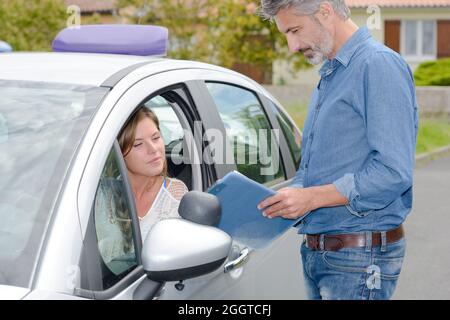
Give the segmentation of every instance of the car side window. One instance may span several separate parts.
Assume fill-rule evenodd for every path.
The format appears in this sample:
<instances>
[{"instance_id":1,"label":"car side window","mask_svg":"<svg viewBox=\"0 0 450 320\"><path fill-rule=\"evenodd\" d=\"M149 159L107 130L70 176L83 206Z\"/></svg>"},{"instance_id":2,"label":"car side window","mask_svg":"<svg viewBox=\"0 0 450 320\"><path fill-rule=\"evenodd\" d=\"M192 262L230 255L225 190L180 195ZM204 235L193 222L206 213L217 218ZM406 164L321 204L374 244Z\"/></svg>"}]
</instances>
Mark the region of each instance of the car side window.
<instances>
[{"instance_id":1,"label":"car side window","mask_svg":"<svg viewBox=\"0 0 450 320\"><path fill-rule=\"evenodd\" d=\"M113 147L104 166L98 186L94 202L92 216L93 228L88 226L88 231L93 239L89 241L85 239L85 243L89 243L89 261L85 261L89 268L89 275L90 281L87 289L99 291L105 290L113 286L134 269L138 265L138 261L134 245L133 236L134 236L131 219L131 209L126 198L125 182L121 179L117 157Z\"/></svg>"},{"instance_id":2,"label":"car side window","mask_svg":"<svg viewBox=\"0 0 450 320\"><path fill-rule=\"evenodd\" d=\"M291 155L295 165L295 168L298 169L301 161L301 144L302 136L299 130L290 119L289 116L274 103L271 100L269 103L271 106L272 110L276 117L283 133L286 138Z\"/></svg>"},{"instance_id":3,"label":"car side window","mask_svg":"<svg viewBox=\"0 0 450 320\"><path fill-rule=\"evenodd\" d=\"M269 121L256 95L251 91L238 87L222 83L208 82L206 85L218 109L219 114L224 124L228 137L233 145L234 152L234 156L238 171L250 178L260 183L269 184L284 180L285 176L275 132L271 130Z\"/></svg>"}]
</instances>

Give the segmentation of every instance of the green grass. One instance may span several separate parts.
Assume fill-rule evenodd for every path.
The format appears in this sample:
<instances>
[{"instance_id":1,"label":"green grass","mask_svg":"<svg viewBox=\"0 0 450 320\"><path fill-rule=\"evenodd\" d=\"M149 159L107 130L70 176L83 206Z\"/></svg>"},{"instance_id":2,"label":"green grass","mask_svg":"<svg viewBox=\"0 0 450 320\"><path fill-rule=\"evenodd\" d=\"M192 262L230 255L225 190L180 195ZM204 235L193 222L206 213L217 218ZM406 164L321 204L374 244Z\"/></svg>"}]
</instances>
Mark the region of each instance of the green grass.
<instances>
[{"instance_id":1,"label":"green grass","mask_svg":"<svg viewBox=\"0 0 450 320\"><path fill-rule=\"evenodd\" d=\"M422 116L420 118L419 128L416 151L417 154L425 153L439 148L450 145L450 120L443 117L441 118L433 118ZM300 129L303 129L304 122L307 114L307 104L285 104L286 109Z\"/></svg>"},{"instance_id":2,"label":"green grass","mask_svg":"<svg viewBox=\"0 0 450 320\"><path fill-rule=\"evenodd\" d=\"M439 148L445 146L450 145L450 120L440 119L425 118L421 117L419 125L419 130L416 151L417 154L428 152Z\"/></svg>"}]
</instances>

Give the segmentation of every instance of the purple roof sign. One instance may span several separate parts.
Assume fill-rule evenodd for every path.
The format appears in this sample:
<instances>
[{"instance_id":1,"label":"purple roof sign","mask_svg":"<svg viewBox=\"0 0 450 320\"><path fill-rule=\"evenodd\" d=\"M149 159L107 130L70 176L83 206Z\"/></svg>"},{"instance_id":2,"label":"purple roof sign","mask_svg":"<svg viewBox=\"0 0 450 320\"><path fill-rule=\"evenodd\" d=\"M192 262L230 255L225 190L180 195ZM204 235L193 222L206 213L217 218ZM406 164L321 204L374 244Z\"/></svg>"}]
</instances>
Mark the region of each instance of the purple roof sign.
<instances>
[{"instance_id":1,"label":"purple roof sign","mask_svg":"<svg viewBox=\"0 0 450 320\"><path fill-rule=\"evenodd\" d=\"M168 29L160 26L140 25L82 25L76 28L72 27L60 31L54 40L52 46L54 52L60 52L108 53L115 54L135 55L146 56L163 56L167 54L168 34Z\"/></svg>"}]
</instances>

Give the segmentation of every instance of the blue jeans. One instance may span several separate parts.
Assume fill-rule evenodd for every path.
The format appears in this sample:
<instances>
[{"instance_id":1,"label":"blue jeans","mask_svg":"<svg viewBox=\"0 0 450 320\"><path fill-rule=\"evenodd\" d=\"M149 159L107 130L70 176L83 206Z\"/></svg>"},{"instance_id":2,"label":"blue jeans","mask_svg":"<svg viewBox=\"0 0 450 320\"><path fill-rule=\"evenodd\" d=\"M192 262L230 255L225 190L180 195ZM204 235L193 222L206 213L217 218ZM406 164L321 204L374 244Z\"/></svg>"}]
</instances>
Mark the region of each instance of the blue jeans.
<instances>
[{"instance_id":1,"label":"blue jeans","mask_svg":"<svg viewBox=\"0 0 450 320\"><path fill-rule=\"evenodd\" d=\"M314 251L307 248L304 242L301 247L301 253L303 265L303 272L307 289L308 298L314 300L386 300L392 297L399 277L406 249L406 240L403 238L398 241L384 246L361 248L345 248L338 251Z\"/></svg>"}]
</instances>

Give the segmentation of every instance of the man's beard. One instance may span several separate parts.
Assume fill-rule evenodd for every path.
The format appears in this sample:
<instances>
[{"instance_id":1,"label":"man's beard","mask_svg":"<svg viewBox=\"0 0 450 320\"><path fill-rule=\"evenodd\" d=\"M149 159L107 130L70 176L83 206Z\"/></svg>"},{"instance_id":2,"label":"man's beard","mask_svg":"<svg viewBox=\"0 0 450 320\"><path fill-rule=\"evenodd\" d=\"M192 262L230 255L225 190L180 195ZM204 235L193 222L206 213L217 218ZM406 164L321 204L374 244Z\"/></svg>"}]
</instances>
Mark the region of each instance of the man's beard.
<instances>
[{"instance_id":1,"label":"man's beard","mask_svg":"<svg viewBox=\"0 0 450 320\"><path fill-rule=\"evenodd\" d=\"M317 65L323 62L331 53L334 45L334 41L332 37L328 31L317 21L319 27L318 34L320 40L311 47L304 51L302 51L306 59L309 63L313 65ZM312 51L307 55L304 53L310 51Z\"/></svg>"}]
</instances>

